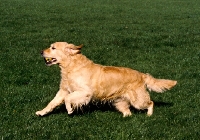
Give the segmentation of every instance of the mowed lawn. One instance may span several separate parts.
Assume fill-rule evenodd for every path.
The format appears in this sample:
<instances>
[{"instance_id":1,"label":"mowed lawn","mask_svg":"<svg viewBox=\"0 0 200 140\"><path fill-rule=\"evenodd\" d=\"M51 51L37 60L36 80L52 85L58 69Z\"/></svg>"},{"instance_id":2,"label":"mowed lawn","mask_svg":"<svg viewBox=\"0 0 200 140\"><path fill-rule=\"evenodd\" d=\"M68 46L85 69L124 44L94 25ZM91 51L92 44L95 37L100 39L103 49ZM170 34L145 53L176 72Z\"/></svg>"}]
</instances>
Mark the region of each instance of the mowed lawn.
<instances>
[{"instance_id":1,"label":"mowed lawn","mask_svg":"<svg viewBox=\"0 0 200 140\"><path fill-rule=\"evenodd\" d=\"M107 0L0 0L0 7L0 100L0 140L48 139L73 140L140 140L189 139L199 139L200 135L200 81L200 1L193 0ZM77 110L72 116L68 115L64 105L59 106L50 114L44 117L35 116L35 112L43 108L52 100L59 88L60 76L59 69L56 65L49 67L45 65L43 59L40 55L40 51L48 47L52 43L57 41L66 41L77 45L84 44L82 53L95 62L105 65L122 66L138 70L145 73L149 73L158 78L164 78L177 80L178 84L171 90L161 94L151 92L151 99L155 102L154 113L151 117L147 117L146 111L139 111L132 108L132 116L125 118L109 104L91 104L81 110Z\"/></svg>"}]
</instances>

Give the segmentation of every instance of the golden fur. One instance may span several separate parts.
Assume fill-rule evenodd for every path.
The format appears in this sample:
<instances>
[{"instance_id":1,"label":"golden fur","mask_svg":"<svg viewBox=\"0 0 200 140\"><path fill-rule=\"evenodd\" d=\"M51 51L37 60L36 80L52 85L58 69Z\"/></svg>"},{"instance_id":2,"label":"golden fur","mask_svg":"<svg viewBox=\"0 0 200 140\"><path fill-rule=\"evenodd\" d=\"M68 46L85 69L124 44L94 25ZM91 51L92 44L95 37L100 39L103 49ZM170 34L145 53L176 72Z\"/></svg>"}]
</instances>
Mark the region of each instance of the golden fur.
<instances>
[{"instance_id":1,"label":"golden fur","mask_svg":"<svg viewBox=\"0 0 200 140\"><path fill-rule=\"evenodd\" d=\"M36 112L37 115L42 116L52 111L54 108L62 103L65 103L68 114L73 113L74 108L77 107L88 104L92 100L111 101L118 111L122 112L124 117L132 115L129 108L131 105L137 109L147 109L147 114L148 116L152 115L153 111L153 101L151 101L147 88L151 91L160 92L167 90L176 85L177 81L161 79L154 79L151 75L142 73L132 69L123 67L105 66L100 65L94 63L85 56L81 54L82 45L78 46L73 45L66 42L57 42L51 45L51 47L41 52L42 55L45 59L47 65L59 64L61 71L61 76L60 89L52 101L42 110Z\"/></svg>"}]
</instances>

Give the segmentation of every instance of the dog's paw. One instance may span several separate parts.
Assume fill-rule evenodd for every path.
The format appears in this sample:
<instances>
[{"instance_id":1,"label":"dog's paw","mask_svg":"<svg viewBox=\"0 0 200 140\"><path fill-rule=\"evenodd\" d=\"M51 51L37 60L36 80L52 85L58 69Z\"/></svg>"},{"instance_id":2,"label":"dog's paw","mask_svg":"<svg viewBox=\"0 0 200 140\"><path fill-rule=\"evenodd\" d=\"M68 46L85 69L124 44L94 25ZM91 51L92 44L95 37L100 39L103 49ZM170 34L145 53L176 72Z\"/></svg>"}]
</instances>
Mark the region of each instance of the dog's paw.
<instances>
[{"instance_id":1,"label":"dog's paw","mask_svg":"<svg viewBox=\"0 0 200 140\"><path fill-rule=\"evenodd\" d=\"M123 113L123 117L128 117L132 115L133 114L129 111Z\"/></svg>"},{"instance_id":2,"label":"dog's paw","mask_svg":"<svg viewBox=\"0 0 200 140\"><path fill-rule=\"evenodd\" d=\"M152 113L147 113L147 115L148 117L152 116Z\"/></svg>"},{"instance_id":3,"label":"dog's paw","mask_svg":"<svg viewBox=\"0 0 200 140\"><path fill-rule=\"evenodd\" d=\"M35 114L38 116L44 116L46 113L42 111L37 111Z\"/></svg>"},{"instance_id":4,"label":"dog's paw","mask_svg":"<svg viewBox=\"0 0 200 140\"><path fill-rule=\"evenodd\" d=\"M73 113L73 109L68 111L68 115L71 115Z\"/></svg>"}]
</instances>

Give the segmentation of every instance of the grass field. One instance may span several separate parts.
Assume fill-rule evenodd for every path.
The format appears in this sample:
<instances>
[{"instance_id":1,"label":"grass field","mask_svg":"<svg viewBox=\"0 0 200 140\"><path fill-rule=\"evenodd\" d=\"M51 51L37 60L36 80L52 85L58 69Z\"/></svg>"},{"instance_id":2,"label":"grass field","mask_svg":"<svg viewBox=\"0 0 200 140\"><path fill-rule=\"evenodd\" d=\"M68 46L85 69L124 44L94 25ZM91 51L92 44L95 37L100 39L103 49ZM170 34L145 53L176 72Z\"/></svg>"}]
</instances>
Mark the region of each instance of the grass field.
<instances>
[{"instance_id":1,"label":"grass field","mask_svg":"<svg viewBox=\"0 0 200 140\"><path fill-rule=\"evenodd\" d=\"M200 63L200 1L194 0L116 0L109 1L105 0L33 0L1 0L0 5L0 78L1 76L0 85L0 140L7 140L44 139L89 140L131 140L135 139L158 140L168 139L172 140L183 139L199 139L200 135L200 112L199 108L200 104ZM146 112L132 109L133 115L124 119L121 114L107 104L103 105L92 105L76 112L73 116L68 116L64 106L60 106L52 113L44 117L35 116L35 112L45 107L49 101L53 98L58 90L59 86L60 75L58 66L47 67L40 55L40 51L46 48L52 43L57 41L66 41L77 45L84 44L82 53L95 62L105 65L125 66L138 70L145 73L149 73L158 78L167 78L177 80L178 84L175 88L162 94L151 93L151 97L155 104L153 116L147 117Z\"/></svg>"}]
</instances>

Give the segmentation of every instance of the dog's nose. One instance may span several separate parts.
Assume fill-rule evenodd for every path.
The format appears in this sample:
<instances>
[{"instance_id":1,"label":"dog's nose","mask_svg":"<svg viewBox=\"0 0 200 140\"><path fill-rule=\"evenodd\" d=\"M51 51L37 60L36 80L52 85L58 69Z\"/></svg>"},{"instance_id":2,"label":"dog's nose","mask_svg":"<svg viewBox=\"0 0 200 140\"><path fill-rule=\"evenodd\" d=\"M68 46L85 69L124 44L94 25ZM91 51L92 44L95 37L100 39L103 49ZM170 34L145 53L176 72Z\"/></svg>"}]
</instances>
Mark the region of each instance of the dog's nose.
<instances>
[{"instance_id":1,"label":"dog's nose","mask_svg":"<svg viewBox=\"0 0 200 140\"><path fill-rule=\"evenodd\" d=\"M43 55L43 51L41 51L41 55Z\"/></svg>"}]
</instances>

